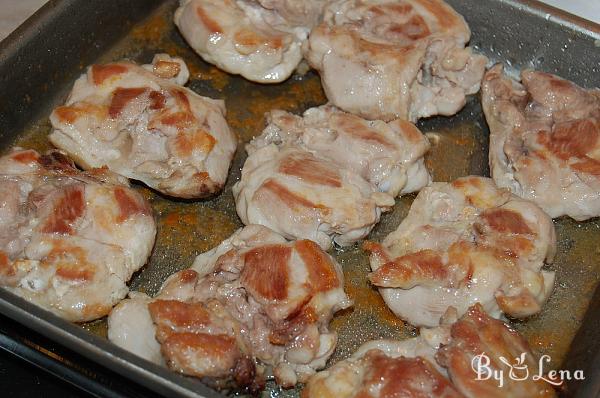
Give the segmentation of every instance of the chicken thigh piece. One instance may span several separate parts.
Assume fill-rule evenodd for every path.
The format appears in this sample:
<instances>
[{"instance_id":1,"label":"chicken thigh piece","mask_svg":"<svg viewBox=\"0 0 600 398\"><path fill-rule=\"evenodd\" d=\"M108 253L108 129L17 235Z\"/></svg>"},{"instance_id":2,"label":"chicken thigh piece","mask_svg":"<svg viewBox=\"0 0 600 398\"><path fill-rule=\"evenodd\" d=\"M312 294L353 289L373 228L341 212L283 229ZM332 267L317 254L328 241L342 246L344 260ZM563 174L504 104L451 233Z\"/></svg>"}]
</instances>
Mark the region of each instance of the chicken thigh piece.
<instances>
[{"instance_id":1,"label":"chicken thigh piece","mask_svg":"<svg viewBox=\"0 0 600 398\"><path fill-rule=\"evenodd\" d=\"M524 318L539 312L554 287L554 273L540 269L544 264L552 261L556 248L556 237L552 220L535 204L512 195L508 190L497 188L491 179L480 177L465 177L450 183L434 183L421 191L413 203L409 212L396 231L387 236L382 244L366 242L365 248L371 252L370 261L373 272L369 276L371 282L378 287L386 303L397 316L417 326L437 326L441 316L451 306L456 308L460 317L474 303L479 302L494 318L504 313L515 318Z\"/></svg>"},{"instance_id":2,"label":"chicken thigh piece","mask_svg":"<svg viewBox=\"0 0 600 398\"><path fill-rule=\"evenodd\" d=\"M393 197L418 191L432 181L424 163L424 156L430 147L429 141L412 123L399 119L387 123L380 120L369 121L348 113L341 111L333 106L326 105L309 109L301 116L279 110L272 111L267 116L268 124L261 136L255 138L248 147L249 153L270 144L281 146L296 146L335 163L341 168L351 171L360 176L376 187L377 191L387 193Z\"/></svg>"},{"instance_id":3,"label":"chicken thigh piece","mask_svg":"<svg viewBox=\"0 0 600 398\"><path fill-rule=\"evenodd\" d=\"M387 340L376 340L365 343L349 358L325 370L319 372L310 378L302 393L302 398L393 398L398 397L431 398L444 397L442 398L463 397L447 378L446 370L439 366L434 357L441 344L448 344L450 340L450 327L445 325L440 327L429 329L422 329L421 334L417 337L401 341Z\"/></svg>"},{"instance_id":4,"label":"chicken thigh piece","mask_svg":"<svg viewBox=\"0 0 600 398\"><path fill-rule=\"evenodd\" d=\"M454 386L467 398L507 398L528 398L533 397L548 398L558 396L552 386L543 379L535 379L541 374L539 366L540 362L532 352L528 343L520 334L505 323L490 317L483 309L481 305L477 304L470 308L462 318L451 327L449 343L441 347L436 355L437 362L446 369ZM491 374L504 376L501 383L496 377L490 377Z\"/></svg>"},{"instance_id":5,"label":"chicken thigh piece","mask_svg":"<svg viewBox=\"0 0 600 398\"><path fill-rule=\"evenodd\" d=\"M271 369L279 385L289 387L307 380L315 371L324 367L337 342L337 334L327 329L334 312L352 305L343 288L343 276L340 265L312 241L304 240L288 242L280 235L262 226L252 225L239 230L213 250L198 256L190 269L179 272L169 277L156 297L151 299L144 295L136 295L118 305L109 317L109 338L115 343L141 356L158 362L157 353L161 353L167 365L172 369L185 374L203 378L218 388L232 387L245 388L255 391L263 387L266 369ZM155 332L141 335L146 341L140 343L140 335L131 334L132 321Z\"/></svg>"},{"instance_id":6,"label":"chicken thigh piece","mask_svg":"<svg viewBox=\"0 0 600 398\"><path fill-rule=\"evenodd\" d=\"M103 65L93 65L77 80L65 105L55 109L50 118L53 128L50 139L53 144L73 157L78 164L85 169L105 167L126 177L142 181L150 187L170 196L189 198L207 197L221 190L227 177L229 167L238 142L224 119L225 109L223 102L200 96L181 86L188 80L189 72L183 60L160 54L155 56L152 64L140 66L126 61Z\"/></svg>"},{"instance_id":7,"label":"chicken thigh piece","mask_svg":"<svg viewBox=\"0 0 600 398\"><path fill-rule=\"evenodd\" d=\"M573 83L550 74L528 70L522 72L520 84L504 75L502 65L496 65L486 73L482 88L482 104L490 130L490 147L489 158L492 177L498 186L509 188L515 194L536 203L553 218L567 215L579 221L600 216L600 89L585 90Z\"/></svg>"},{"instance_id":8,"label":"chicken thigh piece","mask_svg":"<svg viewBox=\"0 0 600 398\"><path fill-rule=\"evenodd\" d=\"M244 166L241 179L233 188L238 213L244 224L259 224L267 226L289 238L311 239L325 249L331 247L332 240L340 246L347 246L365 237L379 220L381 213L390 209L396 195L417 191L430 182L430 177L424 165L423 156L430 146L427 140L411 123L399 120L388 123L381 121L368 121L327 106L307 110L302 117L282 111L272 111L268 116L268 125L260 136L256 137L247 147L249 156Z\"/></svg>"},{"instance_id":9,"label":"chicken thigh piece","mask_svg":"<svg viewBox=\"0 0 600 398\"><path fill-rule=\"evenodd\" d=\"M125 297L128 291L126 283L136 271L144 265L153 247L156 231L155 223L149 203L140 194L128 187L127 180L104 169L94 170L86 173L79 171L63 153L54 150L43 156L32 150L16 150L0 158L0 278L0 286L68 320L79 322L94 320L106 315L116 303Z\"/></svg>"},{"instance_id":10,"label":"chicken thigh piece","mask_svg":"<svg viewBox=\"0 0 600 398\"><path fill-rule=\"evenodd\" d=\"M454 115L466 104L466 95L478 92L487 61L486 56L474 54L470 47L465 47L470 38L470 31L464 19L442 0L334 0L326 7L323 22L312 31L304 47L304 53L308 63L320 73L325 92L330 102L344 110L369 119L391 120L398 118L412 121L434 115Z\"/></svg>"},{"instance_id":11,"label":"chicken thigh piece","mask_svg":"<svg viewBox=\"0 0 600 398\"><path fill-rule=\"evenodd\" d=\"M183 0L175 14L174 20L183 36L193 49L206 61L229 73L238 74L249 80L261 83L275 83L284 81L292 74L302 59L302 42L306 39L311 28L319 21L325 0L236 0Z\"/></svg>"}]
</instances>

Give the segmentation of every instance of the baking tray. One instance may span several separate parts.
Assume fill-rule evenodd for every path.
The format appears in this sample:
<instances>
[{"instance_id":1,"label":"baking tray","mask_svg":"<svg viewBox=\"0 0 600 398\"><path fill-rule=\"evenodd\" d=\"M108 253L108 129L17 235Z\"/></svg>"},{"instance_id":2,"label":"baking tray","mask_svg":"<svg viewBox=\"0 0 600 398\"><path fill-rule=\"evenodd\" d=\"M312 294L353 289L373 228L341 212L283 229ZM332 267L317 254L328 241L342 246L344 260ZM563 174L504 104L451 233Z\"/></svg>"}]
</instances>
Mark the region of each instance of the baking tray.
<instances>
[{"instance_id":1,"label":"baking tray","mask_svg":"<svg viewBox=\"0 0 600 398\"><path fill-rule=\"evenodd\" d=\"M190 265L195 255L217 245L241 225L235 213L231 187L238 178L245 156L242 145L263 129L265 111L276 108L297 112L326 102L317 76L313 71L276 85L260 85L226 74L203 62L185 43L170 21L177 1L141 0L52 0L0 45L0 125L0 143L5 152L14 144L43 151L49 147L47 137L50 127L47 118L52 108L63 102L73 82L88 64L126 58L147 63L157 51L182 56L189 65L192 77L189 86L199 94L225 99L228 107L228 121L241 140L224 192L209 201L171 201L140 185L135 186L151 201L158 223L157 245L148 264L130 282L131 289L154 294L168 275ZM551 368L584 370L584 382L570 382L563 392L565 396L596 397L600 391L600 290L595 293L600 278L600 222L596 220L580 223L564 218L555 222L559 239L557 259L551 267L557 274L556 290L541 313L530 319L513 323L529 340L535 352L552 356ZM600 86L600 27L534 1L494 0L448 0L468 21L473 32L472 45L495 61L503 61L513 72L527 66L561 75L587 87ZM0 312L83 357L134 381L157 393L169 396L220 396L197 380L179 375L145 361L107 342L105 320L79 325L71 324L0 289ZM367 284L368 256L357 244L349 248L331 251L344 267L346 292L356 301L353 309L344 311L335 317L332 326L339 334L339 345L330 363L346 357L365 341L381 337L404 338L413 336L416 331L392 315L376 291ZM488 132L478 98L472 97L463 111L453 118L436 117L420 122L418 128L439 138L426 159L436 181L448 181L467 174L488 175L487 156ZM399 199L393 210L385 215L368 238L377 241L395 229L408 210L414 195ZM267 396L297 396L297 390L283 391L270 384Z\"/></svg>"}]
</instances>

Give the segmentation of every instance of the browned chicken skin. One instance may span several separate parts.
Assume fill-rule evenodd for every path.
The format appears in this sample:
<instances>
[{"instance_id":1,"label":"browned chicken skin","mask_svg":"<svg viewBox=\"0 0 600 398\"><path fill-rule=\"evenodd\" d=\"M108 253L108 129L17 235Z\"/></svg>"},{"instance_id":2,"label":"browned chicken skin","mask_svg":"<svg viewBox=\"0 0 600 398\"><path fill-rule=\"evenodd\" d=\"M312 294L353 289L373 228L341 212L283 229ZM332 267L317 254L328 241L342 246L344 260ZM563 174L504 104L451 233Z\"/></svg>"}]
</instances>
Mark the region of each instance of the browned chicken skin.
<instances>
[{"instance_id":1,"label":"browned chicken skin","mask_svg":"<svg viewBox=\"0 0 600 398\"><path fill-rule=\"evenodd\" d=\"M524 338L504 322L491 318L479 304L475 304L457 321L455 310L450 310L445 315L445 323L440 327L430 329L422 328L418 337L401 341L383 340L372 341L362 345L354 355L311 377L302 392L302 398L433 398L448 397L489 398L512 398L555 397L556 393L551 385L544 380L533 377L539 375L539 363ZM492 378L486 371L495 372Z\"/></svg>"},{"instance_id":2,"label":"browned chicken skin","mask_svg":"<svg viewBox=\"0 0 600 398\"><path fill-rule=\"evenodd\" d=\"M262 226L251 225L237 232L216 248L197 257L192 268L173 275L166 281L157 297L153 299L137 294L121 303L109 316L109 338L117 344L146 358L160 363L163 358L169 367L182 373L206 379L218 388L231 386L256 390L263 386L266 368L271 368L279 384L289 387L304 381L317 370L324 367L337 342L337 335L327 327L335 311L348 307L351 303L343 290L343 277L340 266L312 241L304 240L288 242L281 236ZM146 332L142 335L131 334L133 322Z\"/></svg>"},{"instance_id":3,"label":"browned chicken skin","mask_svg":"<svg viewBox=\"0 0 600 398\"><path fill-rule=\"evenodd\" d=\"M504 75L502 65L496 65L485 75L482 92L482 101L487 121L490 127L490 149L489 158L492 177L499 186L511 189L516 195L534 201L552 217L567 215L579 221L600 216L600 89L586 90L568 81L546 73L528 70L521 72L521 84Z\"/></svg>"},{"instance_id":4,"label":"browned chicken skin","mask_svg":"<svg viewBox=\"0 0 600 398\"><path fill-rule=\"evenodd\" d=\"M189 74L187 67L181 59L161 54L155 56L152 64L141 66L126 61L103 65L93 65L75 84L66 104L55 109L50 118L54 129L50 136L51 143L70 154L83 169L103 167L129 178L138 180L167 195L185 198L199 198L209 196L221 190L227 177L229 166L237 145L236 138L229 128L224 117L225 111L224 102L200 96L181 86L188 80Z\"/></svg>"},{"instance_id":5,"label":"browned chicken skin","mask_svg":"<svg viewBox=\"0 0 600 398\"><path fill-rule=\"evenodd\" d=\"M380 288L380 292L389 307L400 317L417 326L436 326L449 307L455 307L460 315L476 302L481 303L488 312L496 317L504 313L516 318L524 318L539 312L554 287L554 273L541 269L545 262L551 262L556 249L556 235L551 219L533 203L518 198L505 189L498 189L491 179L482 177L464 177L449 183L434 183L421 191L413 203L409 213L397 229L386 237L382 244L366 243L364 247L372 253L370 259L373 272L369 277L372 283Z\"/></svg>"},{"instance_id":6,"label":"browned chicken skin","mask_svg":"<svg viewBox=\"0 0 600 398\"><path fill-rule=\"evenodd\" d=\"M134 272L144 265L151 252L155 238L156 228L149 203L138 193L129 187L126 180L104 169L85 173L76 169L73 164L62 152L53 151L43 156L34 151L18 149L0 159L0 285L22 297L71 321L89 321L107 315L115 304L126 296L128 289L126 284Z\"/></svg>"},{"instance_id":7,"label":"browned chicken skin","mask_svg":"<svg viewBox=\"0 0 600 398\"><path fill-rule=\"evenodd\" d=\"M325 10L324 21L311 31L308 42L304 46L305 56L311 66L319 71L324 89L330 102L344 110L369 119L391 120L397 118L415 121L420 118L439 114L449 116L458 112L466 103L465 96L478 91L487 61L486 57L474 54L469 47L465 47L470 38L470 31L464 19L442 0L336 0L329 3Z\"/></svg>"}]
</instances>

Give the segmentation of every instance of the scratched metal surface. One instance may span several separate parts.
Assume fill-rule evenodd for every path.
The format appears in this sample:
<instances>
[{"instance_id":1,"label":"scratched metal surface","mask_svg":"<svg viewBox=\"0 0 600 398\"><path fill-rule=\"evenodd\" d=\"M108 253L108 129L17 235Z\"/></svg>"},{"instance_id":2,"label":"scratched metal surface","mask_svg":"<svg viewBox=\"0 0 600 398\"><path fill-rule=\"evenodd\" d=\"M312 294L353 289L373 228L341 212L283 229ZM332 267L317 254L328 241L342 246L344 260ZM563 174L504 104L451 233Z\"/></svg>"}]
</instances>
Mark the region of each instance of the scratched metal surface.
<instances>
[{"instance_id":1,"label":"scratched metal surface","mask_svg":"<svg viewBox=\"0 0 600 398\"><path fill-rule=\"evenodd\" d=\"M239 178L245 155L243 145L263 129L265 112L277 108L299 113L306 109L326 102L318 77L313 71L304 76L294 76L283 84L261 85L228 75L205 63L187 46L171 22L176 1L167 1L158 10L134 27L127 36L96 61L105 62L126 58L148 63L154 53L164 52L184 58L191 70L190 88L202 95L225 99L228 111L227 120L241 140L223 193L207 201L177 201L169 200L140 185L135 186L150 200L158 222L157 243L149 262L130 282L131 289L154 294L167 276L190 265L195 256L219 244L241 225L235 211L231 187ZM527 320L512 323L527 337L535 352L552 356L551 368L561 367L574 335L578 330L600 277L600 223L596 220L580 223L567 219L558 219L555 223L558 234L558 253L555 263L549 267L557 273L555 291L541 313ZM587 61L557 62L558 55L568 60L569 45L579 54L582 46L589 46L589 37L549 21L545 31L528 25L527 18L540 19L533 15L525 17L509 29L493 30L493 10L482 7L475 11L470 7L475 1L450 1L469 21L474 32L473 45L495 60L505 61L514 69L533 66L560 74L588 87L600 85L598 74L589 69L598 68L599 50ZM353 308L338 314L331 325L339 334L339 344L330 362L334 363L348 356L362 343L375 338L407 338L415 335L415 330L394 316L385 306L378 293L367 283L368 259L359 243L351 247L331 252L344 267L346 290L355 303ZM435 135L434 146L425 159L435 181L449 181L464 175L488 175L487 156L487 127L477 97L471 97L464 111L452 118L434 118L418 123L423 132ZM24 131L12 142L19 146L41 150L49 149L47 135L50 129L47 117L43 116ZM378 241L395 229L407 213L414 196L408 196L399 200L392 211L385 215L367 239ZM106 337L106 321L101 320L80 326L97 335ZM298 390L283 391L270 384L265 396L298 396ZM510 12L509 2L500 1L495 13ZM547 41L547 31L560 30L551 42ZM510 35L520 37L516 45ZM55 105L61 101L60 96L55 98Z\"/></svg>"}]
</instances>

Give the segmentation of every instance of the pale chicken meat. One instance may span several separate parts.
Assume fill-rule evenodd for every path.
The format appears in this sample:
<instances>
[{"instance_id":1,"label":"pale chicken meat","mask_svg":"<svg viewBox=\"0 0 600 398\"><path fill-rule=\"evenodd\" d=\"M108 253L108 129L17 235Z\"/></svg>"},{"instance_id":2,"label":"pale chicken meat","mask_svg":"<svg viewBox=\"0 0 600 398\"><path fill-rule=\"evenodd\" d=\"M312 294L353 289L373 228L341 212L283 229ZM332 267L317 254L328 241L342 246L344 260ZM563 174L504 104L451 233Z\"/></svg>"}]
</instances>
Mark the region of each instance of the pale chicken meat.
<instances>
[{"instance_id":1,"label":"pale chicken meat","mask_svg":"<svg viewBox=\"0 0 600 398\"><path fill-rule=\"evenodd\" d=\"M50 116L53 129L49 139L53 144L66 152L84 169L106 167L123 176L140 181L166 195L185 198L198 198L210 196L221 190L226 180L230 164L237 145L237 140L224 119L225 109L223 101L203 97L182 86L189 78L188 66L180 59L160 54L155 56L152 64L140 66L126 61L102 65L92 65L75 83L65 105L56 108Z\"/></svg>"},{"instance_id":2,"label":"pale chicken meat","mask_svg":"<svg viewBox=\"0 0 600 398\"><path fill-rule=\"evenodd\" d=\"M286 80L294 71L302 59L301 42L305 41L311 28L320 20L325 1L321 0L302 1L298 0L183 0L175 14L174 20L183 36L193 49L206 61L229 73L241 75L247 79L261 83L276 83Z\"/></svg>"},{"instance_id":3,"label":"pale chicken meat","mask_svg":"<svg viewBox=\"0 0 600 398\"><path fill-rule=\"evenodd\" d=\"M548 398L558 396L552 386L540 377L539 360L532 352L528 343L521 335L507 324L492 318L485 312L481 305L477 304L470 308L464 316L451 327L449 343L439 349L436 355L437 362L446 369L451 380L458 390L467 398L477 398L481 397L492 398L528 398L533 397ZM495 377L490 377L492 373L496 375L503 375L502 383Z\"/></svg>"},{"instance_id":4,"label":"pale chicken meat","mask_svg":"<svg viewBox=\"0 0 600 398\"><path fill-rule=\"evenodd\" d=\"M32 150L17 149L0 159L0 286L68 320L80 322L93 320L108 314L113 306L127 295L128 289L126 284L134 272L144 265L152 249L156 232L155 222L148 202L138 193L129 187L126 180L104 169L84 173L76 169L73 164L63 153L56 151L41 155Z\"/></svg>"},{"instance_id":5,"label":"pale chicken meat","mask_svg":"<svg viewBox=\"0 0 600 398\"><path fill-rule=\"evenodd\" d=\"M268 116L268 125L260 136L256 137L247 147L249 155L243 168L241 179L233 188L238 213L244 224L259 224L267 226L289 238L311 239L327 250L333 242L341 246L347 246L365 237L379 220L382 212L390 209L397 195L417 191L431 181L422 159L429 147L427 139L409 122L397 120L389 123L381 121L368 121L330 106L308 109L302 117L282 111L272 111Z\"/></svg>"},{"instance_id":6,"label":"pale chicken meat","mask_svg":"<svg viewBox=\"0 0 600 398\"><path fill-rule=\"evenodd\" d=\"M323 22L313 29L304 47L304 54L309 64L319 72L325 92L330 102L347 111L369 119L391 120L397 118L415 121L420 118L436 115L454 115L466 104L466 96L478 92L487 61L486 57L474 53L470 47L465 47L470 40L470 31L464 19L442 0L336 0L329 3L325 10Z\"/></svg>"},{"instance_id":7,"label":"pale chicken meat","mask_svg":"<svg viewBox=\"0 0 600 398\"><path fill-rule=\"evenodd\" d=\"M396 231L387 236L382 244L367 242L364 247L370 252L371 272L369 279L380 291L386 303L396 315L416 326L435 326L449 307L455 307L460 317L472 305L477 302L496 318L503 313L513 318L524 318L538 313L553 289L554 273L541 268L551 262L556 251L556 237L552 220L534 203L518 198L506 189L497 188L491 179L480 177L465 177L450 183L434 183L421 191L413 203L409 212Z\"/></svg>"},{"instance_id":8,"label":"pale chicken meat","mask_svg":"<svg viewBox=\"0 0 600 398\"><path fill-rule=\"evenodd\" d=\"M490 130L490 146L489 159L492 176L497 185L508 188L518 196L534 201L552 217L569 216L579 221L600 216L600 89L586 90L566 80L550 74L529 70L522 71L520 83L504 75L502 65L495 65L485 76L482 88L482 103Z\"/></svg>"},{"instance_id":9,"label":"pale chicken meat","mask_svg":"<svg viewBox=\"0 0 600 398\"><path fill-rule=\"evenodd\" d=\"M272 373L280 385L288 387L307 380L315 371L324 367L337 342L337 334L329 330L328 325L334 313L351 305L351 301L344 292L342 268L311 240L289 241L263 226L253 225L241 229L214 249L197 257L192 267L169 277L156 297L152 298L138 294L123 302L109 316L109 338L115 343L141 356L159 363L163 360L172 369L184 374L202 378L217 388L236 387L256 392L262 388L267 373ZM135 334L131 332L134 323L155 333ZM162 359L156 359L159 352Z\"/></svg>"}]
</instances>

